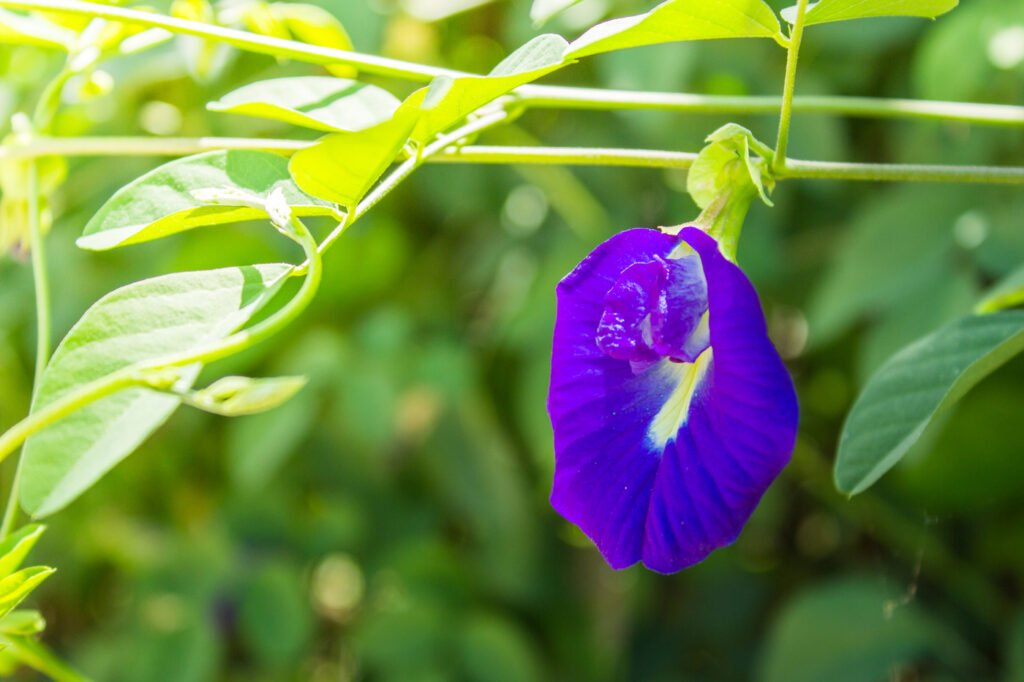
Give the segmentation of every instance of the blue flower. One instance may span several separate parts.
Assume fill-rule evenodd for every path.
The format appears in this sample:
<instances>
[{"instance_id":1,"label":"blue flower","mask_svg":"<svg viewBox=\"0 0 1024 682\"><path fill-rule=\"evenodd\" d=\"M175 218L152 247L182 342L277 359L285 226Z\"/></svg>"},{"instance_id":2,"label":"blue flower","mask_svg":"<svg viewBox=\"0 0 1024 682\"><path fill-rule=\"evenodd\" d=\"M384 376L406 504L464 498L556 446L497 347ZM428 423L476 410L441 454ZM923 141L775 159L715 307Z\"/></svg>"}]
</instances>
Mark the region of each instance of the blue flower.
<instances>
[{"instance_id":1,"label":"blue flower","mask_svg":"<svg viewBox=\"0 0 1024 682\"><path fill-rule=\"evenodd\" d=\"M768 486L787 464L794 444L798 418L796 395L789 374L769 338L757 293L742 271L720 253L716 240L696 227L684 227L678 236L640 227L619 233L596 248L559 284L548 408L554 430L556 462L551 502L556 510L591 538L613 569L641 562L654 571L671 573L703 560L711 551L734 541Z\"/></svg>"}]
</instances>

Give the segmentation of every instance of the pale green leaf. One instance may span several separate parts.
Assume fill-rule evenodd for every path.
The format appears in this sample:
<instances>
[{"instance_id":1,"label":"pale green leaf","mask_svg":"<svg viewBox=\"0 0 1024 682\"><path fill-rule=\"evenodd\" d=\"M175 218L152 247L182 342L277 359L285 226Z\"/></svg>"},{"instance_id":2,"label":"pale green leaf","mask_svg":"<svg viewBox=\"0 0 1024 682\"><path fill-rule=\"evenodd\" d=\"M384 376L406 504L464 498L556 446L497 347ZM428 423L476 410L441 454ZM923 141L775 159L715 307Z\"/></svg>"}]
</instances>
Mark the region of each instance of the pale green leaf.
<instances>
[{"instance_id":1,"label":"pale green leaf","mask_svg":"<svg viewBox=\"0 0 1024 682\"><path fill-rule=\"evenodd\" d=\"M356 131L371 127L390 119L399 105L399 100L383 89L349 80L324 76L308 76L265 80L244 86L207 105L208 110L267 118L324 131Z\"/></svg>"},{"instance_id":2,"label":"pale green leaf","mask_svg":"<svg viewBox=\"0 0 1024 682\"><path fill-rule=\"evenodd\" d=\"M296 376L273 377L256 379L242 376L229 376L221 379L206 388L191 393L188 398L188 403L194 407L213 413L228 416L252 415L270 410L287 401L305 386L308 381L306 377Z\"/></svg>"},{"instance_id":3,"label":"pale green leaf","mask_svg":"<svg viewBox=\"0 0 1024 682\"><path fill-rule=\"evenodd\" d=\"M62 341L43 375L33 410L40 409L75 389L132 365L204 347L239 328L270 299L287 277L292 268L282 263L166 275L130 284L105 296L90 308ZM68 504L132 451L170 416L180 401L176 396L138 387L119 392L87 405L31 437L24 446L21 505L34 516L46 516ZM200 369L192 365L179 383L187 389Z\"/></svg>"},{"instance_id":4,"label":"pale green leaf","mask_svg":"<svg viewBox=\"0 0 1024 682\"><path fill-rule=\"evenodd\" d=\"M266 212L251 206L208 205L199 201L192 192L198 190L230 191L265 198L276 189L280 189L294 213L300 216L336 214L337 208L328 202L311 197L301 191L288 175L288 159L269 152L242 150L208 152L172 161L149 172L120 189L106 202L86 225L82 236L76 242L82 249L101 250L147 241L194 228L266 217Z\"/></svg>"},{"instance_id":5,"label":"pale green leaf","mask_svg":"<svg viewBox=\"0 0 1024 682\"><path fill-rule=\"evenodd\" d=\"M55 569L48 567L36 566L23 569L0 580L0 618L7 615L41 583L48 577L54 573Z\"/></svg>"},{"instance_id":6,"label":"pale green leaf","mask_svg":"<svg viewBox=\"0 0 1024 682\"><path fill-rule=\"evenodd\" d=\"M14 573L21 565L27 555L45 530L44 526L36 524L29 524L16 531L0 542L0 578Z\"/></svg>"},{"instance_id":7,"label":"pale green leaf","mask_svg":"<svg viewBox=\"0 0 1024 682\"><path fill-rule=\"evenodd\" d=\"M7 635L19 635L26 636L36 634L44 630L46 623L41 613L35 610L14 610L9 613L0 620L0 633Z\"/></svg>"},{"instance_id":8,"label":"pale green leaf","mask_svg":"<svg viewBox=\"0 0 1024 682\"><path fill-rule=\"evenodd\" d=\"M1017 306L1024 304L1024 266L1022 266L1007 275L992 287L975 307L975 313L986 313Z\"/></svg>"},{"instance_id":9,"label":"pale green leaf","mask_svg":"<svg viewBox=\"0 0 1024 682\"><path fill-rule=\"evenodd\" d=\"M433 82L425 96L421 117L412 136L414 140L425 141L443 131L483 106L521 85L535 80L571 62L565 55L568 45L562 37L554 34L546 34L534 38L503 60L487 76L440 77Z\"/></svg>"},{"instance_id":10,"label":"pale green leaf","mask_svg":"<svg viewBox=\"0 0 1024 682\"><path fill-rule=\"evenodd\" d=\"M557 14L574 5L582 0L534 0L530 10L530 17L535 26L539 26Z\"/></svg>"},{"instance_id":11,"label":"pale green leaf","mask_svg":"<svg viewBox=\"0 0 1024 682\"><path fill-rule=\"evenodd\" d=\"M1008 311L989 315L964 317L949 324L903 349L882 366L869 381L848 415L841 434L834 474L837 488L848 494L858 493L870 486L904 456L933 420L961 398L968 390L1024 349L1024 311Z\"/></svg>"},{"instance_id":12,"label":"pale green leaf","mask_svg":"<svg viewBox=\"0 0 1024 682\"><path fill-rule=\"evenodd\" d=\"M354 207L394 160L407 142L420 114L419 104L423 101L424 88L409 97L390 120L361 131L337 133L325 137L313 146L299 151L292 156L288 169L297 186L311 195L349 207Z\"/></svg>"},{"instance_id":13,"label":"pale green leaf","mask_svg":"<svg viewBox=\"0 0 1024 682\"><path fill-rule=\"evenodd\" d=\"M958 0L820 0L822 1L808 5L804 21L805 25L872 17L895 16L904 16L934 18L951 10L958 5ZM796 6L791 6L782 10L780 14L788 23L794 23L796 15Z\"/></svg>"},{"instance_id":14,"label":"pale green leaf","mask_svg":"<svg viewBox=\"0 0 1024 682\"><path fill-rule=\"evenodd\" d=\"M594 26L570 44L566 59L573 59L614 50L670 42L708 39L753 37L780 38L780 26L773 10L761 0L667 0L647 13L610 20Z\"/></svg>"}]
</instances>

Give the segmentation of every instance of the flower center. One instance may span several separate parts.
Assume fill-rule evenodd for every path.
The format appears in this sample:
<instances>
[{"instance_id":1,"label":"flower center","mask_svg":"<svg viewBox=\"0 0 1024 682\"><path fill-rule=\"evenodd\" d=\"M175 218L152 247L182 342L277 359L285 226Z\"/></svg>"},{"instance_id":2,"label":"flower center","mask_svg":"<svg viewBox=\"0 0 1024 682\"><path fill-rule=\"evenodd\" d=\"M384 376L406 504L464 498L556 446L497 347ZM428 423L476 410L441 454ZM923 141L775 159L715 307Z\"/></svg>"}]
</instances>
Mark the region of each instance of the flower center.
<instances>
[{"instance_id":1,"label":"flower center","mask_svg":"<svg viewBox=\"0 0 1024 682\"><path fill-rule=\"evenodd\" d=\"M597 346L609 357L629 361L634 374L640 374L664 358L679 363L692 363L710 345L708 321L707 287L698 255L678 259L657 257L652 261L636 263L623 270L615 284L607 292L604 299L604 311L597 329Z\"/></svg>"}]
</instances>

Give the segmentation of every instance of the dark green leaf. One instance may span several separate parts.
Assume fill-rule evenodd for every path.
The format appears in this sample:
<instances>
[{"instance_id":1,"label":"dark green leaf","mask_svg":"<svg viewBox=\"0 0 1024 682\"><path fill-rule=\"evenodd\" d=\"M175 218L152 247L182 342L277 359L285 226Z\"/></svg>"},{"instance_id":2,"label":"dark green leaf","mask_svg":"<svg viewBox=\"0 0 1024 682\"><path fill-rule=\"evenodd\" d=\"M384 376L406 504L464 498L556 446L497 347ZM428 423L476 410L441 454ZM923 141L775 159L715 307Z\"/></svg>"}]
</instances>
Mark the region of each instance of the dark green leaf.
<instances>
[{"instance_id":1,"label":"dark green leaf","mask_svg":"<svg viewBox=\"0 0 1024 682\"><path fill-rule=\"evenodd\" d=\"M276 189L280 189L297 216L334 215L337 207L301 192L288 175L288 159L269 152L232 150L208 152L172 161L144 175L122 188L107 201L87 224L77 243L82 249L101 250L147 241L198 227L248 220L265 217L265 211L249 206L203 204L192 191L217 191L241 193L265 199Z\"/></svg>"},{"instance_id":2,"label":"dark green leaf","mask_svg":"<svg viewBox=\"0 0 1024 682\"><path fill-rule=\"evenodd\" d=\"M871 379L849 413L841 435L835 467L835 482L840 491L850 494L861 492L872 484L902 457L934 419L982 379L1024 349L1024 311L1010 311L982 316L971 316L959 319L909 346L890 359Z\"/></svg>"},{"instance_id":3,"label":"dark green leaf","mask_svg":"<svg viewBox=\"0 0 1024 682\"><path fill-rule=\"evenodd\" d=\"M211 111L233 113L272 119L325 131L356 131L371 127L390 119L399 105L399 100L381 88L341 78L306 76L259 81L242 87L207 105Z\"/></svg>"},{"instance_id":4,"label":"dark green leaf","mask_svg":"<svg viewBox=\"0 0 1024 682\"><path fill-rule=\"evenodd\" d=\"M77 388L129 366L205 346L231 333L245 322L276 292L291 270L282 263L167 275L135 283L110 293L91 307L63 340L44 373L33 409L41 408ZM174 411L180 400L175 396L140 388L121 391L92 403L39 432L27 441L23 455L22 506L35 516L49 515L69 503L133 450ZM200 367L187 368L180 382L187 389Z\"/></svg>"}]
</instances>

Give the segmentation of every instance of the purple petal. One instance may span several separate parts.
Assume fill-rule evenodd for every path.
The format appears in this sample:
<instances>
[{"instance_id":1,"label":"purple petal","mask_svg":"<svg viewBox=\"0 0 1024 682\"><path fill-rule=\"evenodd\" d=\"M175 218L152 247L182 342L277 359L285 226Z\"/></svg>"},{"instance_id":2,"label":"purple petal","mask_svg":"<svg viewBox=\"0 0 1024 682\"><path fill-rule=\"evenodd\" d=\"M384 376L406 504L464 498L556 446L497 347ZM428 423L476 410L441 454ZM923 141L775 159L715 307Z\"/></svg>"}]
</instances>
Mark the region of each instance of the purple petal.
<instances>
[{"instance_id":1,"label":"purple petal","mask_svg":"<svg viewBox=\"0 0 1024 682\"><path fill-rule=\"evenodd\" d=\"M612 567L621 568L642 560L651 569L670 573L701 560L715 548L733 541L769 484L787 462L795 439L797 407L791 380L767 336L758 297L742 271L719 253L714 240L696 228L685 228L681 237L698 252L707 284L711 350L695 365L682 365L664 359L636 375L627 359L611 357L599 348L595 337L605 311L606 297L629 266L667 258L679 244L679 237L644 229L626 230L598 246L559 286L548 406L555 432L556 469L551 499L554 508L590 536ZM682 331L673 332L676 314L667 307L663 326L675 340L670 351L677 352ZM687 376L695 388L679 403L679 386ZM628 310L620 310L623 321L629 318Z\"/></svg>"}]
</instances>

